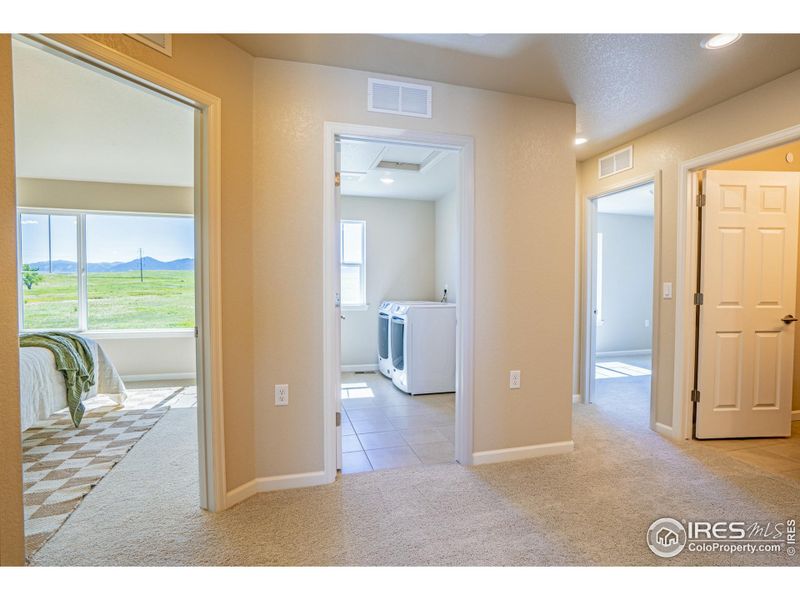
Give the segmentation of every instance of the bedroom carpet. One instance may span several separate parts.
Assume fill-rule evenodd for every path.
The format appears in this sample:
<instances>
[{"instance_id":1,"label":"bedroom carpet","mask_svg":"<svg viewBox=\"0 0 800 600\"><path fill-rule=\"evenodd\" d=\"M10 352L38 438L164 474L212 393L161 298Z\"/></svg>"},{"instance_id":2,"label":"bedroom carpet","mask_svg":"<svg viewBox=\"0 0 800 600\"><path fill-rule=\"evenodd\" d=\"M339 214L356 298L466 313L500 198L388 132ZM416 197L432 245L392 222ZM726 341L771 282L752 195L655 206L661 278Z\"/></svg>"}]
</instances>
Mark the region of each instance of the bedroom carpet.
<instances>
[{"instance_id":1,"label":"bedroom carpet","mask_svg":"<svg viewBox=\"0 0 800 600\"><path fill-rule=\"evenodd\" d=\"M645 545L645 533L654 519L665 516L684 518L783 520L800 516L800 482L766 473L700 443L674 443L647 429L647 408L633 402L574 406L574 450L571 454L468 468L453 463L344 475L331 485L256 495L223 513L213 514L198 510L195 411L188 409L171 409L87 498L33 560L34 565L654 565L800 564L797 558L782 554L760 555L685 552L672 559L657 559Z\"/></svg>"},{"instance_id":2,"label":"bedroom carpet","mask_svg":"<svg viewBox=\"0 0 800 600\"><path fill-rule=\"evenodd\" d=\"M125 404L121 407L100 396L86 402L86 412L79 428L73 426L66 408L54 414L49 418L22 432L24 507L26 542L26 554L29 561L39 549L64 523L86 495L124 456L143 435L153 427L168 409L167 402L178 395L182 388L129 390Z\"/></svg>"}]
</instances>

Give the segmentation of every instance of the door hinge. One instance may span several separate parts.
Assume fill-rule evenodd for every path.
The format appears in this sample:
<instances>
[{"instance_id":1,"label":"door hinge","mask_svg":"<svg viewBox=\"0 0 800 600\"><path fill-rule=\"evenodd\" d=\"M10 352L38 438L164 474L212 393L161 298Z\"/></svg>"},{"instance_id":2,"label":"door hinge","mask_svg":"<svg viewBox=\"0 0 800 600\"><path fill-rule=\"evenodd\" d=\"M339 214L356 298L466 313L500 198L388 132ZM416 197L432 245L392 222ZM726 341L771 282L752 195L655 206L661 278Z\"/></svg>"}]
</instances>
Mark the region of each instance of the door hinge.
<instances>
[{"instance_id":1,"label":"door hinge","mask_svg":"<svg viewBox=\"0 0 800 600\"><path fill-rule=\"evenodd\" d=\"M699 207L704 207L706 204L706 195L703 193L698 193L696 197L696 206Z\"/></svg>"},{"instance_id":2,"label":"door hinge","mask_svg":"<svg viewBox=\"0 0 800 600\"><path fill-rule=\"evenodd\" d=\"M335 175L335 185L336 187L340 187L341 179L341 174L340 172L336 172Z\"/></svg>"},{"instance_id":3,"label":"door hinge","mask_svg":"<svg viewBox=\"0 0 800 600\"><path fill-rule=\"evenodd\" d=\"M341 412L336 411L336 427L340 427L341 425Z\"/></svg>"},{"instance_id":4,"label":"door hinge","mask_svg":"<svg viewBox=\"0 0 800 600\"><path fill-rule=\"evenodd\" d=\"M698 390L692 390L691 393L691 402L694 403L699 403L700 401L700 391Z\"/></svg>"},{"instance_id":5,"label":"door hinge","mask_svg":"<svg viewBox=\"0 0 800 600\"><path fill-rule=\"evenodd\" d=\"M703 305L704 298L702 292L698 292L694 294L694 298L693 299L694 305L699 306Z\"/></svg>"},{"instance_id":6,"label":"door hinge","mask_svg":"<svg viewBox=\"0 0 800 600\"><path fill-rule=\"evenodd\" d=\"M196 325L194 329L194 334L195 338L198 338L199 336L199 329Z\"/></svg>"}]
</instances>

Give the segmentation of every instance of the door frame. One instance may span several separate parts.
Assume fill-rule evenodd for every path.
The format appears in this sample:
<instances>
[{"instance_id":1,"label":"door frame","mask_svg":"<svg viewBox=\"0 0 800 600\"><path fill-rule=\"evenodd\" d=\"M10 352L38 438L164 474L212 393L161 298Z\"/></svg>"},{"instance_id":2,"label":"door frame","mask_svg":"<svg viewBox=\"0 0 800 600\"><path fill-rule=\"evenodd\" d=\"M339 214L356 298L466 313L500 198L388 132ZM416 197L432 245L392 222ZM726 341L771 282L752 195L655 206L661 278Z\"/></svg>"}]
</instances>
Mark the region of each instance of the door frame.
<instances>
[{"instance_id":1,"label":"door frame","mask_svg":"<svg viewBox=\"0 0 800 600\"><path fill-rule=\"evenodd\" d=\"M695 329L693 296L698 269L697 258L698 228L694 180L695 174L716 164L785 144L800 139L800 124L704 154L680 163L678 169L677 262L676 283L674 296L676 300L673 410L673 436L678 439L690 439L692 434L692 410L690 397L695 369L694 359Z\"/></svg>"},{"instance_id":2,"label":"door frame","mask_svg":"<svg viewBox=\"0 0 800 600\"><path fill-rule=\"evenodd\" d=\"M473 461L474 289L474 222L475 218L474 175L474 139L468 136L326 121L324 125L323 148L323 282L322 289L323 359L323 441L324 453L323 460L324 480L331 483L336 477L337 450L336 417L340 387L340 308L336 304L339 258L337 215L338 211L335 178L335 147L337 136L361 137L395 143L407 143L449 148L460 152L460 165L458 217L459 225L459 272L457 308L457 355L455 437L455 458L461 465L471 465Z\"/></svg>"},{"instance_id":3,"label":"door frame","mask_svg":"<svg viewBox=\"0 0 800 600\"><path fill-rule=\"evenodd\" d=\"M582 363L580 387L582 404L591 404L594 391L594 380L593 373L596 355L596 327L594 309L596 302L595 286L597 271L596 253L597 199L609 196L651 183L653 187L653 278L652 282L653 294L651 312L651 379L650 402L650 428L661 433L666 433L656 420L657 394L658 390L660 321L661 241L662 206L661 197L661 171L656 171L626 181L599 193L586 196L584 200L583 276L581 300L582 304L582 319L581 354Z\"/></svg>"},{"instance_id":4,"label":"door frame","mask_svg":"<svg viewBox=\"0 0 800 600\"><path fill-rule=\"evenodd\" d=\"M90 38L78 34L18 35L23 42L38 44L71 60L126 80L196 109L195 130L195 185L194 189L195 249L195 279L197 390L197 423L199 474L199 507L215 512L226 509L226 480L223 411L221 277L221 99L215 96Z\"/></svg>"}]
</instances>

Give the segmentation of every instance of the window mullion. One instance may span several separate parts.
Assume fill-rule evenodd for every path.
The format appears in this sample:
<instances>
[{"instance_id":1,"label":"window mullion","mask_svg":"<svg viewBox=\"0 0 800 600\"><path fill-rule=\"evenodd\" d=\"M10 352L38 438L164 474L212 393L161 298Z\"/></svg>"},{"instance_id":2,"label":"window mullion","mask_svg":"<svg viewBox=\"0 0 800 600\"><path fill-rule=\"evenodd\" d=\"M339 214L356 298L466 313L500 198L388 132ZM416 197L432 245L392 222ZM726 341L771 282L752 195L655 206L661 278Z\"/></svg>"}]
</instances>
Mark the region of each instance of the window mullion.
<instances>
[{"instance_id":1,"label":"window mullion","mask_svg":"<svg viewBox=\"0 0 800 600\"><path fill-rule=\"evenodd\" d=\"M86 234L86 213L80 213L78 221L78 300L79 330L84 331L88 330L88 288Z\"/></svg>"}]
</instances>

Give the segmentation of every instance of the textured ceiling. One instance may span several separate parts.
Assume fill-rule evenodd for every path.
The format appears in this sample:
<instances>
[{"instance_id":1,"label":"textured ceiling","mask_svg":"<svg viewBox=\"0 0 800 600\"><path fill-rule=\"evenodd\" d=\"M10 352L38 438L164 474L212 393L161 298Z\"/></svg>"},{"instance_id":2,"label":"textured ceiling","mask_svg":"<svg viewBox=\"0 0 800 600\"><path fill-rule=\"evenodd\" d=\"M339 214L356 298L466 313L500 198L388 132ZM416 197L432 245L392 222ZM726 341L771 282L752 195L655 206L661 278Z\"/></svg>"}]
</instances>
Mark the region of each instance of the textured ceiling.
<instances>
[{"instance_id":1,"label":"textured ceiling","mask_svg":"<svg viewBox=\"0 0 800 600\"><path fill-rule=\"evenodd\" d=\"M712 52L701 48L702 35L688 34L587 34L475 35L460 34L390 35L244 34L225 37L254 56L321 64L449 83L573 103L577 104L577 132L591 140L576 150L580 160L694 113L800 68L800 35L747 34L735 45Z\"/></svg>"}]
</instances>

